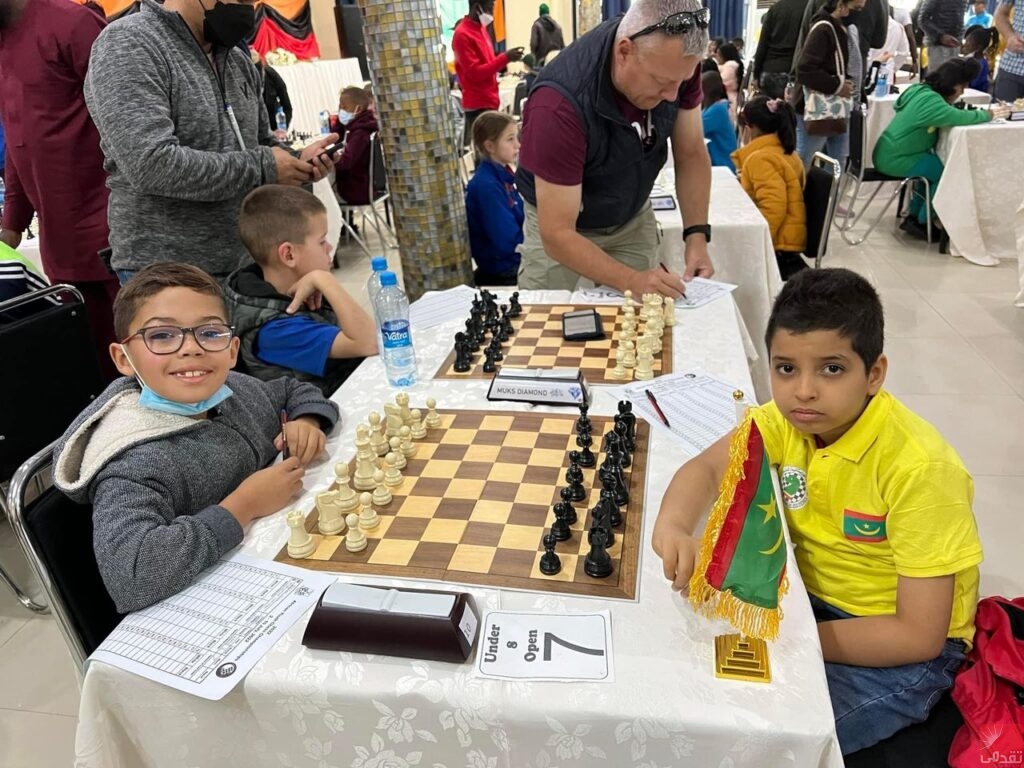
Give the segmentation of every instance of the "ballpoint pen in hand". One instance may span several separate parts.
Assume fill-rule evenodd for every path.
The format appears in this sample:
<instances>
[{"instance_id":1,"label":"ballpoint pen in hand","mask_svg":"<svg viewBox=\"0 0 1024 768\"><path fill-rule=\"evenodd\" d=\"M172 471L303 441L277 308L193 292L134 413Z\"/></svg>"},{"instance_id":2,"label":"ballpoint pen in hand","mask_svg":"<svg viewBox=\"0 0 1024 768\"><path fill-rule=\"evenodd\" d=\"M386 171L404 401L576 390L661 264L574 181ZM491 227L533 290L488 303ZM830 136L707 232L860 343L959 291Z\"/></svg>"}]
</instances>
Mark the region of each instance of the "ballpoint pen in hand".
<instances>
[{"instance_id":1,"label":"ballpoint pen in hand","mask_svg":"<svg viewBox=\"0 0 1024 768\"><path fill-rule=\"evenodd\" d=\"M290 453L285 432L285 427L288 421L287 411L285 409L281 409L280 414L281 433L283 446L282 451L282 457L284 461L290 458Z\"/></svg>"}]
</instances>

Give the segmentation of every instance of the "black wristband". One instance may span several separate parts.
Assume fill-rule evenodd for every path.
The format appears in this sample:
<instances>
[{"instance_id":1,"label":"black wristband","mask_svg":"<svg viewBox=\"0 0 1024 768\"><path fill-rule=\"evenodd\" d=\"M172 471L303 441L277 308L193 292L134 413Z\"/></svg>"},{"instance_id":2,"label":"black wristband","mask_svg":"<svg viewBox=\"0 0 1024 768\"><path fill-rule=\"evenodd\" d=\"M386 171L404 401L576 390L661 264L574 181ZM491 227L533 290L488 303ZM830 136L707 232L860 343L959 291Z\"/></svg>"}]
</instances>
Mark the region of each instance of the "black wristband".
<instances>
[{"instance_id":1,"label":"black wristband","mask_svg":"<svg viewBox=\"0 0 1024 768\"><path fill-rule=\"evenodd\" d=\"M700 233L704 235L707 243L711 243L711 226L707 224L701 225L694 225L684 228L682 235L683 242L692 234Z\"/></svg>"}]
</instances>

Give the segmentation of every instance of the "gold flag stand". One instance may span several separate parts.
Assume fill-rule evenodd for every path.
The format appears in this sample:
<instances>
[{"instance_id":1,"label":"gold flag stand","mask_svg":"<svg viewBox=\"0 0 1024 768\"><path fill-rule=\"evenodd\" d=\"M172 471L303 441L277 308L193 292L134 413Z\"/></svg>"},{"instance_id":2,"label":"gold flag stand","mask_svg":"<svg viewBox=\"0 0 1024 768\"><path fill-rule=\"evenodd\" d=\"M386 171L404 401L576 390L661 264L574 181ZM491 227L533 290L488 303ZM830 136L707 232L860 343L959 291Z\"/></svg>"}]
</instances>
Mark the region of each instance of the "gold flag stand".
<instances>
[{"instance_id":1,"label":"gold flag stand","mask_svg":"<svg viewBox=\"0 0 1024 768\"><path fill-rule=\"evenodd\" d=\"M771 673L766 642L761 639L748 637L738 634L716 635L715 642L715 669L716 677L741 681L771 683Z\"/></svg>"}]
</instances>

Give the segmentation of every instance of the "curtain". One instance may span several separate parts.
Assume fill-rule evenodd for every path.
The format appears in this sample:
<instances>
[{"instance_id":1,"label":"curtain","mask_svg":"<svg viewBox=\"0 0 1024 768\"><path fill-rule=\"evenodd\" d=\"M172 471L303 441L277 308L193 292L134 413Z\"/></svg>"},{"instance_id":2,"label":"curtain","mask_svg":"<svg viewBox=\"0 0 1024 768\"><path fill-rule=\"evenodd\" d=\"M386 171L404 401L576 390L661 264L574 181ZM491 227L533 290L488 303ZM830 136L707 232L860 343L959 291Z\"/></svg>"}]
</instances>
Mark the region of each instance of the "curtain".
<instances>
[{"instance_id":1,"label":"curtain","mask_svg":"<svg viewBox=\"0 0 1024 768\"><path fill-rule=\"evenodd\" d=\"M630 0L602 0L602 19L607 20L624 13L630 6Z\"/></svg>"},{"instance_id":2,"label":"curtain","mask_svg":"<svg viewBox=\"0 0 1024 768\"><path fill-rule=\"evenodd\" d=\"M708 0L707 4L711 11L711 21L708 34L713 38L717 37L729 40L743 34L745 7L744 0Z\"/></svg>"}]
</instances>

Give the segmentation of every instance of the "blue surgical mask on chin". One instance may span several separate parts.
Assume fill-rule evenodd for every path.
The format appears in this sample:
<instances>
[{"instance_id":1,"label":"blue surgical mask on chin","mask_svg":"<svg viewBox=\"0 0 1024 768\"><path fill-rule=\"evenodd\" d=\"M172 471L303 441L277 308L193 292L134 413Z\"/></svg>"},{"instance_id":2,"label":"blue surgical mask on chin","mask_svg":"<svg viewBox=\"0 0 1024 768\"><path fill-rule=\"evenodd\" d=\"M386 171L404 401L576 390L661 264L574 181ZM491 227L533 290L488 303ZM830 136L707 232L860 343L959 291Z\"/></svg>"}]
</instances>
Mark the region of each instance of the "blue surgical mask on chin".
<instances>
[{"instance_id":1,"label":"blue surgical mask on chin","mask_svg":"<svg viewBox=\"0 0 1024 768\"><path fill-rule=\"evenodd\" d=\"M139 401L139 405L159 412L188 417L196 417L217 406L233 395L233 392L225 383L209 397L196 403L184 403L171 400L153 391L142 379L130 358L125 347L121 345L122 350L133 369L142 389Z\"/></svg>"},{"instance_id":2,"label":"blue surgical mask on chin","mask_svg":"<svg viewBox=\"0 0 1024 768\"><path fill-rule=\"evenodd\" d=\"M353 113L346 110L340 110L338 113L338 119L341 124L346 125L352 122L352 121L356 115Z\"/></svg>"}]
</instances>

